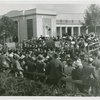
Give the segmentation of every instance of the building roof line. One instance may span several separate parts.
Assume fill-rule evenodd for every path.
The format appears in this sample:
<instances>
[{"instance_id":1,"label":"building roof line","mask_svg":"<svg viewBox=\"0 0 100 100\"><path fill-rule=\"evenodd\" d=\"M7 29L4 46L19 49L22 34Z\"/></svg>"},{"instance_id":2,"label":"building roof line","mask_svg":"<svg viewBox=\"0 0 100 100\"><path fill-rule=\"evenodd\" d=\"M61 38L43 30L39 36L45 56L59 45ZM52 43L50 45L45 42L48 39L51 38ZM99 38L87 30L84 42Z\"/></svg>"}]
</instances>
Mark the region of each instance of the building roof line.
<instances>
[{"instance_id":1,"label":"building roof line","mask_svg":"<svg viewBox=\"0 0 100 100\"><path fill-rule=\"evenodd\" d=\"M61 12L56 14L86 14L84 13L74 13L76 12L70 13L63 13Z\"/></svg>"}]
</instances>

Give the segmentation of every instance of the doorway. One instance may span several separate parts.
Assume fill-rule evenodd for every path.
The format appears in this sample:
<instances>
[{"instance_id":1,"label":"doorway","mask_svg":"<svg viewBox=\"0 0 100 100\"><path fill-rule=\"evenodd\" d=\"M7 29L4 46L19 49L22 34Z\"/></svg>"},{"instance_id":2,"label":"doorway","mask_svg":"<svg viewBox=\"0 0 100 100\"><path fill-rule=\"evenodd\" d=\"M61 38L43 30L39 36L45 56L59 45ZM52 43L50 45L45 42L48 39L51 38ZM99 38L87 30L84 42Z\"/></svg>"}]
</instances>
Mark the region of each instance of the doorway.
<instances>
[{"instance_id":1,"label":"doorway","mask_svg":"<svg viewBox=\"0 0 100 100\"><path fill-rule=\"evenodd\" d=\"M71 27L68 27L67 30L69 36L71 36Z\"/></svg>"}]
</instances>

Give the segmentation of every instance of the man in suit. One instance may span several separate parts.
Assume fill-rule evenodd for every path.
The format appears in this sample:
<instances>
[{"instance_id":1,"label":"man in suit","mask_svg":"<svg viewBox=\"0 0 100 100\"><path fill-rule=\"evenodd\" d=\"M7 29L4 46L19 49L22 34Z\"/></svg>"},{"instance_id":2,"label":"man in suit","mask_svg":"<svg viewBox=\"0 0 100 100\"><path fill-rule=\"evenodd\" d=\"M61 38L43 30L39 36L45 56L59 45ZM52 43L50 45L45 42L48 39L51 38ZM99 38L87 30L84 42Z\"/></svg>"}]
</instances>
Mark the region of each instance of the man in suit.
<instances>
[{"instance_id":1,"label":"man in suit","mask_svg":"<svg viewBox=\"0 0 100 100\"><path fill-rule=\"evenodd\" d=\"M63 75L63 65L59 59L58 60L58 55L55 53L54 53L51 61L49 62L48 67L48 80L50 84L52 84L57 85L57 84L62 77Z\"/></svg>"},{"instance_id":2,"label":"man in suit","mask_svg":"<svg viewBox=\"0 0 100 100\"><path fill-rule=\"evenodd\" d=\"M84 86L84 90L88 93L93 92L89 90L91 89L89 88L93 88L94 84L94 80L96 79L94 68L93 64L92 66L93 59L91 58L89 58L88 61L87 65L84 66L83 64L82 75L82 81Z\"/></svg>"}]
</instances>

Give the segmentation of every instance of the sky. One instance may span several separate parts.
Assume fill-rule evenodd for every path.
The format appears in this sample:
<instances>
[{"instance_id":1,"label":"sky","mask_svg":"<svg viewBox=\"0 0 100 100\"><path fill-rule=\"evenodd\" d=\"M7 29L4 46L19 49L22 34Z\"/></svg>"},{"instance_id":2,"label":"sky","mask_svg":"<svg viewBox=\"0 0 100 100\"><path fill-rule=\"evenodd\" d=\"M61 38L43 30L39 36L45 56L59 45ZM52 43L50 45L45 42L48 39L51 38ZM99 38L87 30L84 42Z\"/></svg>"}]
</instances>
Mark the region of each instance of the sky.
<instances>
[{"instance_id":1,"label":"sky","mask_svg":"<svg viewBox=\"0 0 100 100\"><path fill-rule=\"evenodd\" d=\"M5 3L6 4L2 3L4 4L0 4L0 15L6 14L8 12L12 10L26 10L36 8L50 10L54 10L59 13L84 13L84 11L87 7L87 4L28 4L22 3L24 4L21 3L20 5L20 1L18 5L18 3L11 4L7 3L9 4Z\"/></svg>"},{"instance_id":2,"label":"sky","mask_svg":"<svg viewBox=\"0 0 100 100\"><path fill-rule=\"evenodd\" d=\"M46 1L46 2L44 0L40 0L40 1L40 2L38 2L36 2L36 0L34 1L34 0L29 1L31 0L22 0L24 1L18 0L9 0L11 1L7 0L0 0L0 15L6 14L7 13L12 10L20 10L18 11L22 10L26 10L36 8L50 10L54 10L58 13L84 13L85 10L90 3L87 3L87 0L80 0L84 2L78 2L80 1L76 2L76 0L73 4L73 2L71 3L67 0L67 2L63 2L66 0L57 0L60 2L55 2L55 0L51 0L51 1L49 0L47 3L47 0ZM45 2L42 2L41 1L44 1ZM35 2L31 2L33 1Z\"/></svg>"},{"instance_id":3,"label":"sky","mask_svg":"<svg viewBox=\"0 0 100 100\"><path fill-rule=\"evenodd\" d=\"M24 10L36 8L42 9L53 10L57 11L59 13L83 13L87 6L88 5L83 4L85 5L77 4L0 4L0 15L2 15L12 10Z\"/></svg>"}]
</instances>

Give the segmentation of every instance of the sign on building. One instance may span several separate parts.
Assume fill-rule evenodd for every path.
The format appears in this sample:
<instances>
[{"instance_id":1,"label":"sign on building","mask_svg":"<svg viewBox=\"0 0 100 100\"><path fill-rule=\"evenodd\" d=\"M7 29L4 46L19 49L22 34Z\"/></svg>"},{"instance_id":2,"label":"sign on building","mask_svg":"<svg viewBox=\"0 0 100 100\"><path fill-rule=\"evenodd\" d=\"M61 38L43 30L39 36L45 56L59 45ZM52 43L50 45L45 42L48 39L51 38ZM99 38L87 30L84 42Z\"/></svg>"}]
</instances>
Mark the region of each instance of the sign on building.
<instances>
[{"instance_id":1,"label":"sign on building","mask_svg":"<svg viewBox=\"0 0 100 100\"><path fill-rule=\"evenodd\" d=\"M15 50L16 48L15 42L10 42L12 43L6 43L7 47L10 49L11 49Z\"/></svg>"}]
</instances>

